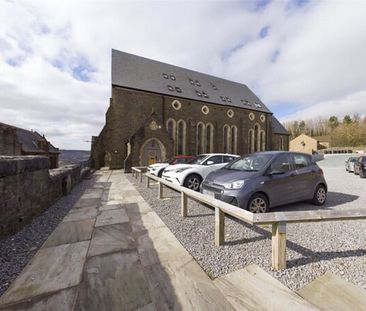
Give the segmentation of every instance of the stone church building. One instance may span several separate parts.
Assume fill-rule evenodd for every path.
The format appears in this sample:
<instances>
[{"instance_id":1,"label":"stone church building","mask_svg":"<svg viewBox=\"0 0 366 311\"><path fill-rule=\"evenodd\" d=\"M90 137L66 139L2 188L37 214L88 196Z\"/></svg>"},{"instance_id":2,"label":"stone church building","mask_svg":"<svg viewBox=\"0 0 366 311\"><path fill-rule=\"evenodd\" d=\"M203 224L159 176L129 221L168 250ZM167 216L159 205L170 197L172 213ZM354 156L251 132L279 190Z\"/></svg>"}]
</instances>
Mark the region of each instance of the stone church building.
<instances>
[{"instance_id":1,"label":"stone church building","mask_svg":"<svg viewBox=\"0 0 366 311\"><path fill-rule=\"evenodd\" d=\"M219 152L243 154L267 150L288 150L289 134L263 103L246 85L126 53L112 49L112 94L106 117L106 123L99 136L92 138L92 158L96 168L106 166L112 169L124 168L127 173L132 166L144 166L156 162L163 161L175 155L194 155L211 152Z\"/></svg>"}]
</instances>

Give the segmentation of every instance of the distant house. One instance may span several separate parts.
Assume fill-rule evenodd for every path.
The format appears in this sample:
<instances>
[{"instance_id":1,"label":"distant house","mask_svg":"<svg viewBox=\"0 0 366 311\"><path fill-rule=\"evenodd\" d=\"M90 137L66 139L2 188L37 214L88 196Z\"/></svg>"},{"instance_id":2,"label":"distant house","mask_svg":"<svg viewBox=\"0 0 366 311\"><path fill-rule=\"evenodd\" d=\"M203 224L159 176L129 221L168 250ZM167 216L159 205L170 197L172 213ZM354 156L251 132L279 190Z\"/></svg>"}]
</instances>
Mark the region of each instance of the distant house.
<instances>
[{"instance_id":1,"label":"distant house","mask_svg":"<svg viewBox=\"0 0 366 311\"><path fill-rule=\"evenodd\" d=\"M325 146L321 145L318 140L314 137L311 137L304 134L302 134L290 141L290 146L289 150L291 151L302 152L306 153L313 154L319 151L320 150L325 148Z\"/></svg>"},{"instance_id":2,"label":"distant house","mask_svg":"<svg viewBox=\"0 0 366 311\"><path fill-rule=\"evenodd\" d=\"M57 168L58 166L59 149L54 147L46 138L35 131L30 131L6 124L0 122L0 155L5 155L9 156L16 155L40 155L49 157L50 161L50 168Z\"/></svg>"},{"instance_id":3,"label":"distant house","mask_svg":"<svg viewBox=\"0 0 366 311\"><path fill-rule=\"evenodd\" d=\"M331 147L331 137L329 135L325 135L323 136L313 136L313 138L317 140L320 146L321 144L322 148L320 149L329 148Z\"/></svg>"}]
</instances>

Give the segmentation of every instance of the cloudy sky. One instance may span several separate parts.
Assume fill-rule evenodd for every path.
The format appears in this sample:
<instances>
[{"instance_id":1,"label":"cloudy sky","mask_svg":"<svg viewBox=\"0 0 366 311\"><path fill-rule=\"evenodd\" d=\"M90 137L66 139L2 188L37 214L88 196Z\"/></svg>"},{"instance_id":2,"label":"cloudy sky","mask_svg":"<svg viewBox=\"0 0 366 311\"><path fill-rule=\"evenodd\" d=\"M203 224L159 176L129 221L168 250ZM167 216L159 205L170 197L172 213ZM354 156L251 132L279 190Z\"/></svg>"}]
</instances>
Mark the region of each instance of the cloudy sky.
<instances>
[{"instance_id":1,"label":"cloudy sky","mask_svg":"<svg viewBox=\"0 0 366 311\"><path fill-rule=\"evenodd\" d=\"M282 121L300 118L304 119L321 116L355 114L366 115L366 0L333 0L323 1L291 0L225 1L201 0L183 1L167 0L163 1L83 0L50 0L44 1L0 0L0 121L44 133L53 144L63 149L89 149L91 135L98 135L103 126L111 90L110 80L111 52L112 48L214 75L247 84Z\"/></svg>"}]
</instances>

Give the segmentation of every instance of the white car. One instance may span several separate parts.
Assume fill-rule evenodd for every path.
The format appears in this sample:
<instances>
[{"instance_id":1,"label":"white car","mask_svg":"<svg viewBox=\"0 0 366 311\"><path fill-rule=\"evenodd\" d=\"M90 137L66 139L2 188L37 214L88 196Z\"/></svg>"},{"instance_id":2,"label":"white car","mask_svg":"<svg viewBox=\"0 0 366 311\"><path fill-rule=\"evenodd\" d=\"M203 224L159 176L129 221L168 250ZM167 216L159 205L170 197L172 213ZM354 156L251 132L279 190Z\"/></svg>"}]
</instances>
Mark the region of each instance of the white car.
<instances>
[{"instance_id":1,"label":"white car","mask_svg":"<svg viewBox=\"0 0 366 311\"><path fill-rule=\"evenodd\" d=\"M195 160L188 164L179 164L166 167L162 174L162 178L168 181L178 185L184 186L195 191L199 191L200 185L201 183L209 173L220 168L221 168L238 157L238 155L228 154L213 153L211 154L202 154L198 156Z\"/></svg>"},{"instance_id":2,"label":"white car","mask_svg":"<svg viewBox=\"0 0 366 311\"><path fill-rule=\"evenodd\" d=\"M188 163L196 158L194 157L196 156L184 155L178 155L174 157L168 162L164 162L156 163L152 164L147 167L147 170L149 173L158 177L161 177L164 170L164 169L170 165L183 164Z\"/></svg>"}]
</instances>

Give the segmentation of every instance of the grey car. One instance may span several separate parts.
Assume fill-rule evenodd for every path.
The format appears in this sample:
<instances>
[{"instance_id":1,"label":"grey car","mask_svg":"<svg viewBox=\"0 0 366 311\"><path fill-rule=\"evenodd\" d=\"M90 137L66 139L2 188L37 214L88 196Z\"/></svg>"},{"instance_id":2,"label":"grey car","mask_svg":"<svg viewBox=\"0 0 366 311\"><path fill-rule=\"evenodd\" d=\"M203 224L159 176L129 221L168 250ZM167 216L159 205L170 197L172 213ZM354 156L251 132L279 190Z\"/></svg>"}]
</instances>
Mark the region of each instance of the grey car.
<instances>
[{"instance_id":1,"label":"grey car","mask_svg":"<svg viewBox=\"0 0 366 311\"><path fill-rule=\"evenodd\" d=\"M311 155L301 153L277 151L270 151L247 155L235 160L224 167L209 174L202 183L201 192L214 197L225 202L232 204L255 213L260 212L266 212L271 208L277 206L301 201L310 200L317 205L323 205L327 197L327 185L323 175L323 172L313 160Z\"/></svg>"}]
</instances>

